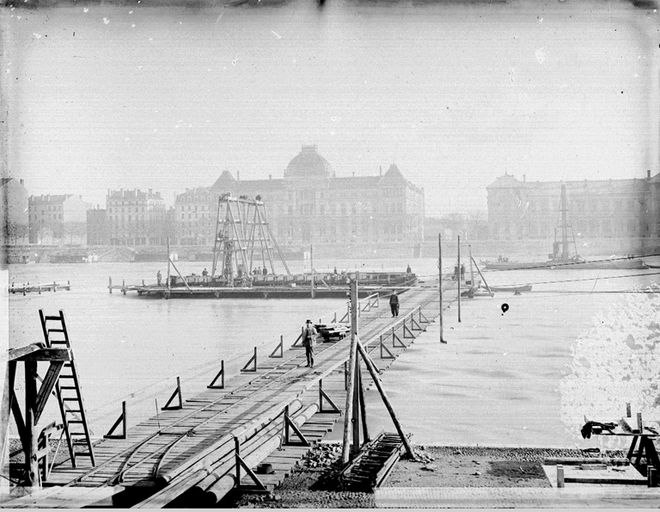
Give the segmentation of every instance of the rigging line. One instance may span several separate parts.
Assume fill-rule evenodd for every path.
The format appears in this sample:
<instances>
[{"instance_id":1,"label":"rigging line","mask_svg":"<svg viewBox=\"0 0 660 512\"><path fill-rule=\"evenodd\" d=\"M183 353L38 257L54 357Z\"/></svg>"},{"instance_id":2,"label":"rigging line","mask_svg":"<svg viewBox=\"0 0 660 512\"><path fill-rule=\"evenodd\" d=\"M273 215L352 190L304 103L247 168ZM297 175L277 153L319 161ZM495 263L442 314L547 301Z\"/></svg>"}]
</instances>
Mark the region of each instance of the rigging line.
<instances>
[{"instance_id":1,"label":"rigging line","mask_svg":"<svg viewBox=\"0 0 660 512\"><path fill-rule=\"evenodd\" d=\"M642 277L656 275L660 275L660 271L655 272L644 273L638 274L631 274L612 276L605 276L585 278L579 278L560 280L541 281L535 282L527 282L523 284L519 284L507 285L512 287L517 286L532 285L561 283L580 282L596 280L605 280L625 278L632 277Z\"/></svg>"}]
</instances>

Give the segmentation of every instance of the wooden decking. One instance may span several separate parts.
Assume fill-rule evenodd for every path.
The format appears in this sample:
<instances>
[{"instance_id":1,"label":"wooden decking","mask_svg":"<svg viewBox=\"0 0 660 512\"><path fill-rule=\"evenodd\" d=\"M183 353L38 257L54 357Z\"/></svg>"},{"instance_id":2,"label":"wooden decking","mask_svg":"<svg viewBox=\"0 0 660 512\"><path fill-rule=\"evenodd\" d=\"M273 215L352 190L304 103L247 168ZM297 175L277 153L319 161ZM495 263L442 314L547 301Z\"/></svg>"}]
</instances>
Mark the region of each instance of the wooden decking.
<instances>
[{"instance_id":1,"label":"wooden decking","mask_svg":"<svg viewBox=\"0 0 660 512\"><path fill-rule=\"evenodd\" d=\"M282 359L273 358L258 363L256 372L232 376L225 389L209 389L198 395L184 400L181 409L164 411L128 430L126 439L105 439L94 445L97 464L94 468L72 468L65 463L53 469L47 484L81 488L114 488L116 493L126 493L138 488L149 499L136 501L147 507L165 506L193 488L210 492L218 499L233 486L236 448L249 464L260 462L278 447L284 422L283 410L286 406L292 420L302 426L318 414L318 395L311 391L323 381L324 390L330 390L337 404L342 402L340 396L343 391L343 365L348 356L348 340L319 344L314 369L306 368L304 351L297 348L285 350ZM378 354L380 335L392 336L392 342L399 338L399 349L392 347L390 351L404 350L407 344L400 342L423 328L424 322L437 316L437 286L416 287L402 295L399 320L393 322L388 308L382 306L362 313L360 320L360 337ZM311 440L322 439L320 432L315 432ZM304 454L304 447L297 447L294 451ZM410 313L414 318L407 325L406 318ZM264 443L264 439L273 439L273 443ZM77 507L75 500L67 505Z\"/></svg>"}]
</instances>

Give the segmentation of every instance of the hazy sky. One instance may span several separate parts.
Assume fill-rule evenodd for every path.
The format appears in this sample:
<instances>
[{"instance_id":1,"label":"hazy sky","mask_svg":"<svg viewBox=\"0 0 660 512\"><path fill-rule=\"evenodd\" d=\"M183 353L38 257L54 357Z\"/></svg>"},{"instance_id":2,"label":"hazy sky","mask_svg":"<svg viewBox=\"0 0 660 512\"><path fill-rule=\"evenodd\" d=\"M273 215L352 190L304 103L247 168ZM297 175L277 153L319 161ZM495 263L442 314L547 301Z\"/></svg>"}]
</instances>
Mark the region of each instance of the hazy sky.
<instances>
[{"instance_id":1,"label":"hazy sky","mask_svg":"<svg viewBox=\"0 0 660 512\"><path fill-rule=\"evenodd\" d=\"M329 0L321 11L309 0L299 0L280 8L218 7L198 9L144 7L138 0L129 6L95 5L33 10L3 9L2 28L10 41L2 62L2 83L10 105L9 174L24 178L31 194L75 192L103 206L107 188L151 188L162 191L168 200L187 187L209 186L225 168L240 171L241 179L278 177L303 144L316 144L338 175L371 175L395 161L406 177L425 189L428 215L487 208L485 186L506 171L531 180L635 177L657 170L657 62L656 12L635 9L626 2L527 2L419 7L403 1L390 7Z\"/></svg>"}]
</instances>

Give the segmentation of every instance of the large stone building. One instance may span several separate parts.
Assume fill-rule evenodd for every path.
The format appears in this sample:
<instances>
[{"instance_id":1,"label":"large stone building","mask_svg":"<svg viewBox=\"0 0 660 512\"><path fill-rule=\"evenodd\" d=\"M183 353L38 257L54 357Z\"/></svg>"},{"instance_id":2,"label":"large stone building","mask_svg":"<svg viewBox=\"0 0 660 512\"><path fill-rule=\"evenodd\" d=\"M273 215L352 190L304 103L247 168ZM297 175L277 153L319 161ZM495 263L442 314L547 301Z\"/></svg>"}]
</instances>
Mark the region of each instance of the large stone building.
<instances>
[{"instance_id":1,"label":"large stone building","mask_svg":"<svg viewBox=\"0 0 660 512\"><path fill-rule=\"evenodd\" d=\"M28 207L28 193L24 185L23 179L7 178L0 178L0 245L24 243L28 241L29 224Z\"/></svg>"},{"instance_id":2,"label":"large stone building","mask_svg":"<svg viewBox=\"0 0 660 512\"><path fill-rule=\"evenodd\" d=\"M652 177L648 171L646 178L572 181L565 182L566 188L568 222L576 236L588 238L629 237L660 237L660 173ZM554 238L554 229L560 226L560 198L562 182L556 181L545 182L520 180L511 175L506 174L487 187L489 232L492 239Z\"/></svg>"},{"instance_id":3,"label":"large stone building","mask_svg":"<svg viewBox=\"0 0 660 512\"><path fill-rule=\"evenodd\" d=\"M110 245L142 246L153 245L165 245L168 234L168 213L162 197L159 192L154 192L150 189L146 192L139 190L122 190L116 191L108 191L106 201L107 219Z\"/></svg>"},{"instance_id":4,"label":"large stone building","mask_svg":"<svg viewBox=\"0 0 660 512\"><path fill-rule=\"evenodd\" d=\"M29 197L29 243L46 244L65 244L78 245L86 243L86 214L89 204L82 200L81 196L69 194L62 195L42 195Z\"/></svg>"},{"instance_id":5,"label":"large stone building","mask_svg":"<svg viewBox=\"0 0 660 512\"><path fill-rule=\"evenodd\" d=\"M109 229L106 209L102 209L98 206L94 209L87 210L87 245L91 246L96 245L109 245Z\"/></svg>"},{"instance_id":6,"label":"large stone building","mask_svg":"<svg viewBox=\"0 0 660 512\"><path fill-rule=\"evenodd\" d=\"M392 164L384 175L336 177L328 161L319 154L316 146L303 146L301 152L292 159L284 171L283 178L241 181L239 175L235 177L226 170L210 188L189 190L177 197L175 206L178 238L180 244L212 245L219 195L229 192L233 195L260 196L265 203L271 228L280 245L298 250L312 244L336 243L353 244L405 244L411 247L419 246L423 239L424 201L423 191L406 179L396 165Z\"/></svg>"}]
</instances>

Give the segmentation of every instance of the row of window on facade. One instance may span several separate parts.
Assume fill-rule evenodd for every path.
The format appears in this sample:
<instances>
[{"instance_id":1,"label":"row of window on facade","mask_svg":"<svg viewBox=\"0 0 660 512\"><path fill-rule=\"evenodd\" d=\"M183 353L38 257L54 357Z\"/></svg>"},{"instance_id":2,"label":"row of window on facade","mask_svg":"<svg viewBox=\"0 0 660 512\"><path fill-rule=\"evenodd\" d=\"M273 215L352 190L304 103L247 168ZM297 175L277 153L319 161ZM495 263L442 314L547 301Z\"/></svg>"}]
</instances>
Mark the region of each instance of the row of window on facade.
<instances>
[{"instance_id":1,"label":"row of window on facade","mask_svg":"<svg viewBox=\"0 0 660 512\"><path fill-rule=\"evenodd\" d=\"M627 211L644 210L647 202L642 199L631 198L627 199L594 199L576 200L569 200L567 206L568 210L572 212L595 211ZM501 211L507 211L516 210L522 207L529 209L531 211L558 211L560 207L560 202L555 198L545 198L530 200L516 198L515 200L509 198L495 201L490 205Z\"/></svg>"}]
</instances>

